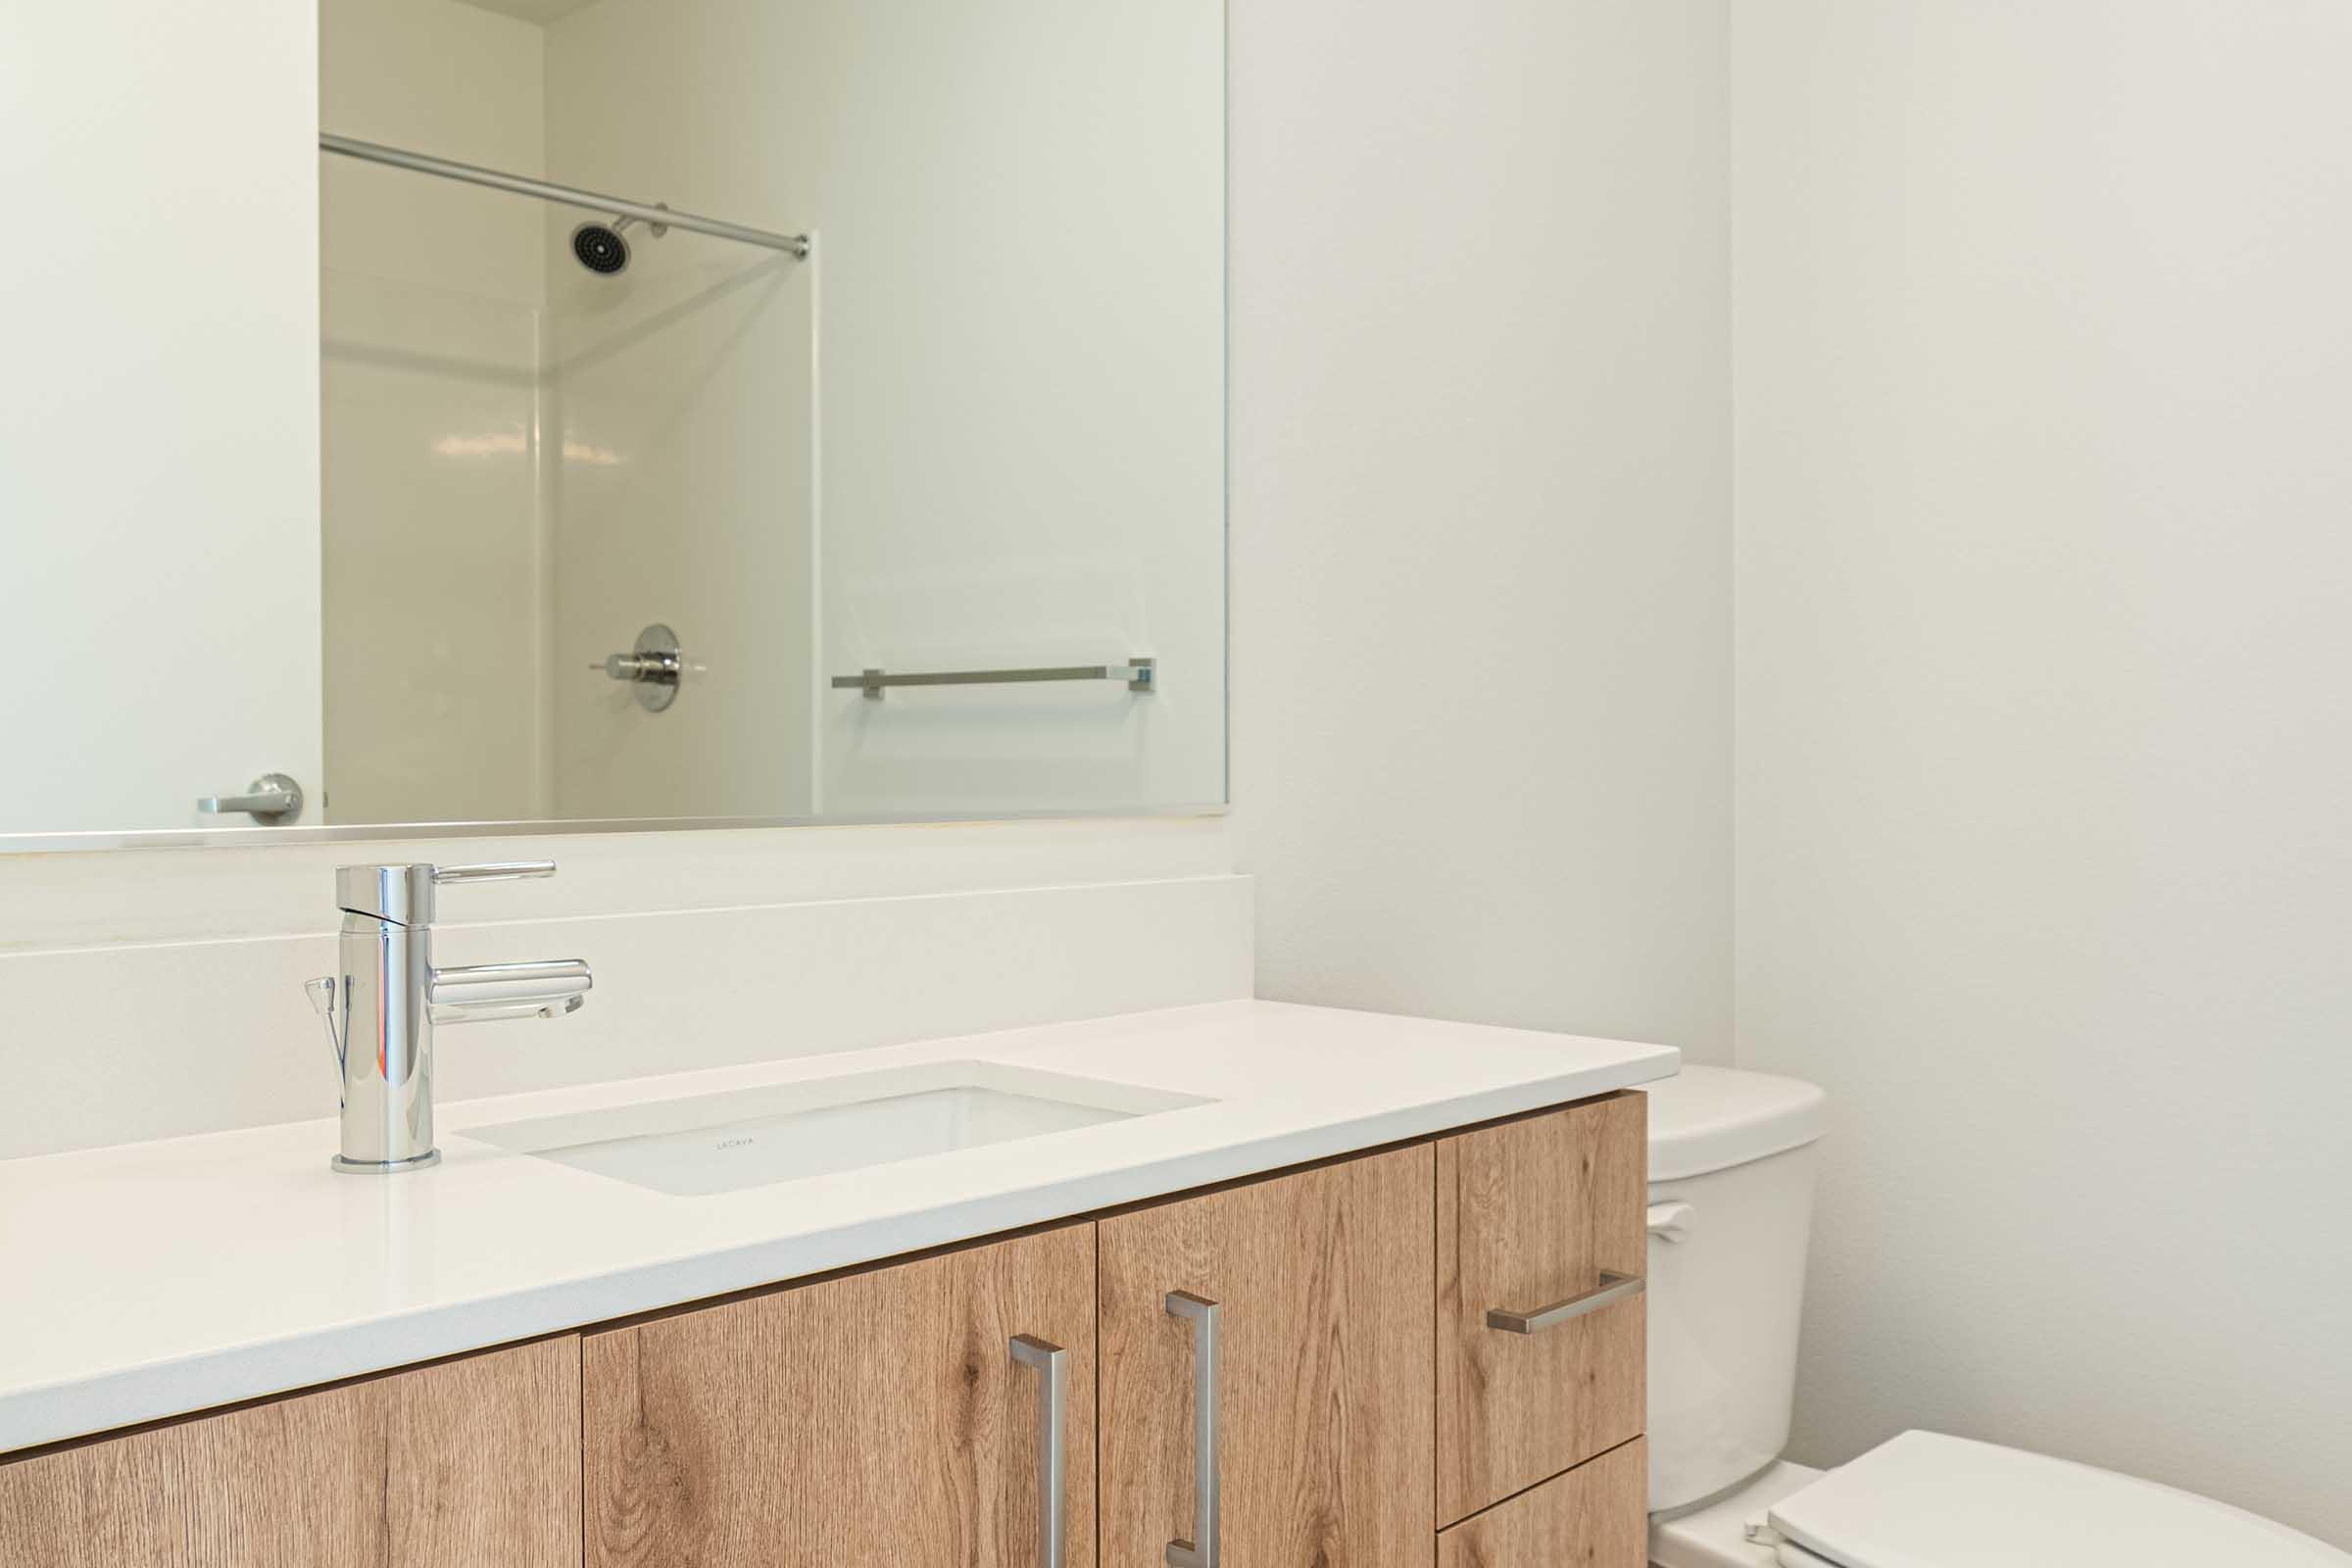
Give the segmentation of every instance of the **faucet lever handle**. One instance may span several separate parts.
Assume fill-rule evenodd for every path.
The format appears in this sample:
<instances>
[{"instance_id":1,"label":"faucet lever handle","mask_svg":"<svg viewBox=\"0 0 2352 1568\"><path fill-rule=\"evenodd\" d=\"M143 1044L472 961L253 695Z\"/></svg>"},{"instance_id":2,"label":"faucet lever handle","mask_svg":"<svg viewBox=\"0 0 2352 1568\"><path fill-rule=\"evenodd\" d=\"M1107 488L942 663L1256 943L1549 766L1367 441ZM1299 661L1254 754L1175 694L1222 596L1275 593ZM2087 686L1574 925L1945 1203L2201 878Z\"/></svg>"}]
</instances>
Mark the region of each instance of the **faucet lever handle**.
<instances>
[{"instance_id":1,"label":"faucet lever handle","mask_svg":"<svg viewBox=\"0 0 2352 1568\"><path fill-rule=\"evenodd\" d=\"M556 874L557 866L552 860L480 863L468 865L434 866L430 874L436 885L462 884L551 877Z\"/></svg>"},{"instance_id":2,"label":"faucet lever handle","mask_svg":"<svg viewBox=\"0 0 2352 1568\"><path fill-rule=\"evenodd\" d=\"M338 1022L335 1009L338 982L334 977L318 977L305 982L304 989L324 1026L335 1064L338 1096L344 1091L346 1073L346 1049L342 1028Z\"/></svg>"},{"instance_id":3,"label":"faucet lever handle","mask_svg":"<svg viewBox=\"0 0 2352 1568\"><path fill-rule=\"evenodd\" d=\"M557 867L553 861L525 861L448 866L415 863L345 866L337 870L337 902L342 910L406 926L428 926L434 921L435 889L440 886L554 876Z\"/></svg>"}]
</instances>

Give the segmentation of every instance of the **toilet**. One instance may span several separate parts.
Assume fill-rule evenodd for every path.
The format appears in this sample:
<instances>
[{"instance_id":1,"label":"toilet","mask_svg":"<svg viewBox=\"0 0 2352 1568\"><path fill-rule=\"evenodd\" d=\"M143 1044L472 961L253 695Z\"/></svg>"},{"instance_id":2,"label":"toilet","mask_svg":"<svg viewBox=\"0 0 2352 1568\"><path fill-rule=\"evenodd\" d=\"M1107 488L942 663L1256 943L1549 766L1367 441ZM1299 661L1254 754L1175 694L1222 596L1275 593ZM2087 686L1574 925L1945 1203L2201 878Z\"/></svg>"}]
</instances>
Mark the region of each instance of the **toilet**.
<instances>
[{"instance_id":1,"label":"toilet","mask_svg":"<svg viewBox=\"0 0 2352 1568\"><path fill-rule=\"evenodd\" d=\"M1782 1460L1789 1425L1817 1144L1826 1130L1827 1098L1818 1087L1786 1077L1690 1065L1650 1087L1647 1275L1650 1561L1658 1568L2352 1568L2352 1555L2276 1523L2192 1494L2034 1452L1914 1430L1826 1473Z\"/></svg>"}]
</instances>

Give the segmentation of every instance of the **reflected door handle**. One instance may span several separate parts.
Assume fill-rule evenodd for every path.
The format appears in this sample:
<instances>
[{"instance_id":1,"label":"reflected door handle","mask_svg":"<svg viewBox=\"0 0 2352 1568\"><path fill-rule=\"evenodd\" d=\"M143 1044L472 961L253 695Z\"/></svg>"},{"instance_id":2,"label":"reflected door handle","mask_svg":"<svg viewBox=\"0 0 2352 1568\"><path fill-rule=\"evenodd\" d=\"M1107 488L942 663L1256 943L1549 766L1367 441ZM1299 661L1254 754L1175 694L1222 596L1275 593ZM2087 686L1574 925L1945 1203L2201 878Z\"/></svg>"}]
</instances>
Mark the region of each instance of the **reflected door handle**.
<instances>
[{"instance_id":1,"label":"reflected door handle","mask_svg":"<svg viewBox=\"0 0 2352 1568\"><path fill-rule=\"evenodd\" d=\"M1063 1434L1068 1393L1068 1352L1060 1347L1026 1334L1010 1340L1010 1353L1014 1361L1041 1373L1039 1455L1040 1481L1039 1507L1039 1568L1065 1568L1064 1525L1066 1457Z\"/></svg>"},{"instance_id":2,"label":"reflected door handle","mask_svg":"<svg viewBox=\"0 0 2352 1568\"><path fill-rule=\"evenodd\" d=\"M1165 1551L1167 1568L1218 1568L1219 1517L1217 1372L1219 1304L1186 1292L1170 1292L1165 1298L1165 1310L1172 1316L1192 1321L1195 1338L1194 1379L1195 1383L1195 1522L1191 1539L1169 1542Z\"/></svg>"},{"instance_id":3,"label":"reflected door handle","mask_svg":"<svg viewBox=\"0 0 2352 1568\"><path fill-rule=\"evenodd\" d=\"M298 782L288 775L270 771L252 781L245 793L199 798L196 802L196 810L210 814L249 813L259 822L277 824L298 815L304 805L304 793Z\"/></svg>"}]
</instances>

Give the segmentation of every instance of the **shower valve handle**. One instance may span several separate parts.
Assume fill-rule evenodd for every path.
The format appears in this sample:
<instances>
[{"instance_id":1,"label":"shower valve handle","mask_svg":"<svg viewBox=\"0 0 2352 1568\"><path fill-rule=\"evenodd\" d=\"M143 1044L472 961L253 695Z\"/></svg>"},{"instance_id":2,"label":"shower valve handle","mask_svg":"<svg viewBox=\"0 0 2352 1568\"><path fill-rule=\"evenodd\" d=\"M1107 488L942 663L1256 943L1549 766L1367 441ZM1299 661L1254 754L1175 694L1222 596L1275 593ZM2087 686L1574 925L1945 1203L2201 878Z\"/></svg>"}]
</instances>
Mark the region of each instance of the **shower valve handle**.
<instances>
[{"instance_id":1,"label":"shower valve handle","mask_svg":"<svg viewBox=\"0 0 2352 1568\"><path fill-rule=\"evenodd\" d=\"M682 657L674 651L665 653L616 653L587 666L592 670L602 670L612 679L619 681L676 681L682 666Z\"/></svg>"},{"instance_id":2,"label":"shower valve handle","mask_svg":"<svg viewBox=\"0 0 2352 1568\"><path fill-rule=\"evenodd\" d=\"M676 637L670 627L657 622L644 628L631 651L616 653L588 666L593 670L602 670L610 679L630 685L640 706L650 711L662 711L674 702L686 664Z\"/></svg>"}]
</instances>

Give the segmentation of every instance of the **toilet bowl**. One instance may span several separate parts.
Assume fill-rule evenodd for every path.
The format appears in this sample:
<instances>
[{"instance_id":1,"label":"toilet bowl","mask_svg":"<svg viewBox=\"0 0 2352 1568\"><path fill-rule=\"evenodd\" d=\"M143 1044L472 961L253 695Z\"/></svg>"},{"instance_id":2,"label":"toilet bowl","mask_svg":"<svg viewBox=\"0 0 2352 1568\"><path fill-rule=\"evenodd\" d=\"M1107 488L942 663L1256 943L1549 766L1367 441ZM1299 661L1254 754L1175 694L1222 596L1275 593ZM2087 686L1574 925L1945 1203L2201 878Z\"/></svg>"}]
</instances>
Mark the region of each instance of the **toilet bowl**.
<instances>
[{"instance_id":1,"label":"toilet bowl","mask_svg":"<svg viewBox=\"0 0 2352 1568\"><path fill-rule=\"evenodd\" d=\"M2352 1555L2263 1518L2186 1492L2036 1453L1925 1431L1907 1432L1834 1470L1818 1471L1780 1458L1788 1439L1817 1144L1827 1127L1827 1099L1818 1088L1793 1079L1697 1065L1649 1088L1648 1396L1650 1560L1657 1568L2352 1568Z\"/></svg>"}]
</instances>

